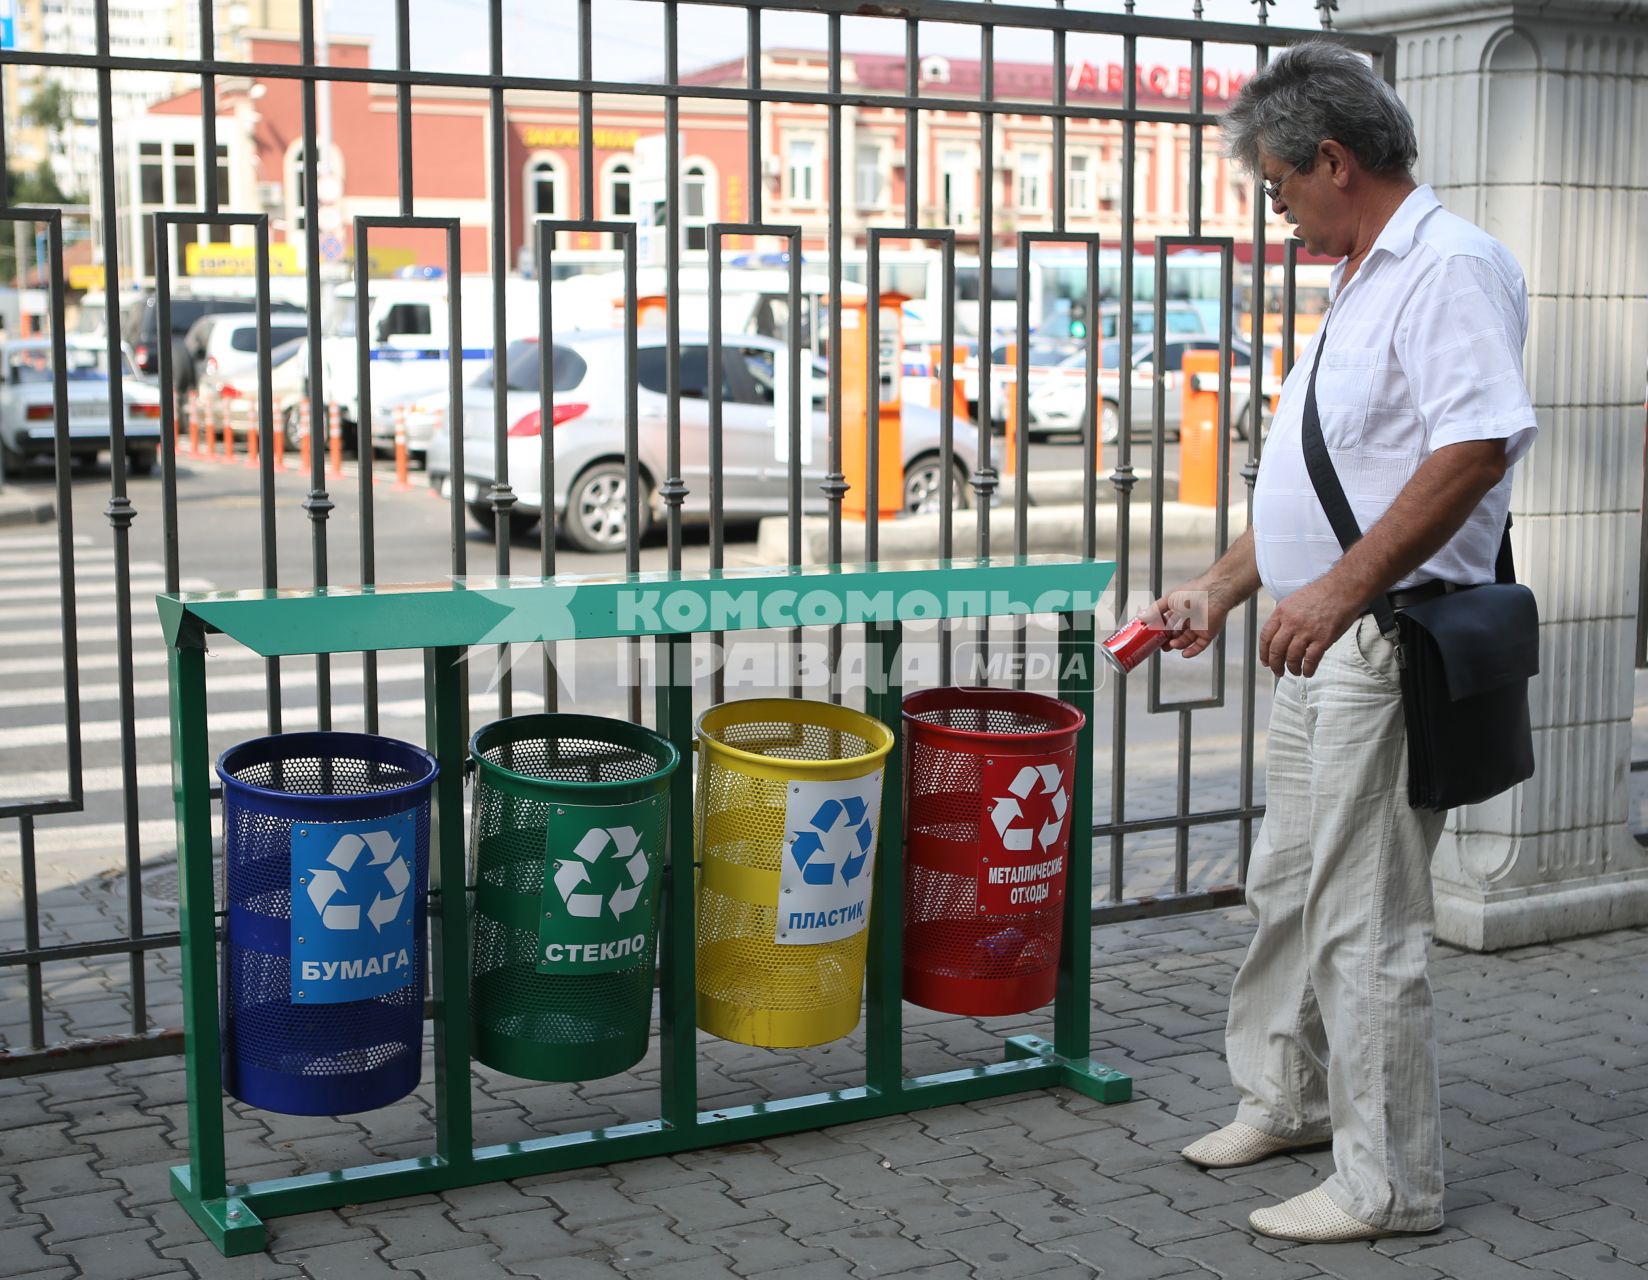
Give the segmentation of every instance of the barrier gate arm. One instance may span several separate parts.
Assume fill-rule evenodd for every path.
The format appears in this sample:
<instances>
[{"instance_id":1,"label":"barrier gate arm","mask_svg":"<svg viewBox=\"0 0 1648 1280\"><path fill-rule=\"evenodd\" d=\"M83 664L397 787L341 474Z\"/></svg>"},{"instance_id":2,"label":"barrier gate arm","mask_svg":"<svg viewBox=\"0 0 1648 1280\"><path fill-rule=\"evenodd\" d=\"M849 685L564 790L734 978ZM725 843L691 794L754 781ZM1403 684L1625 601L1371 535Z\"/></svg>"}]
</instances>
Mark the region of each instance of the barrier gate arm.
<instances>
[{"instance_id":1,"label":"barrier gate arm","mask_svg":"<svg viewBox=\"0 0 1648 1280\"><path fill-rule=\"evenodd\" d=\"M171 1173L173 1194L225 1256L264 1248L267 1218L724 1144L1060 1085L1107 1103L1131 1097L1131 1078L1092 1059L1089 936L1095 675L1095 609L1114 572L1114 563L1071 556L1020 556L918 562L550 578L468 578L429 584L161 595L156 600L169 650L173 784L178 835L190 1159ZM651 636L666 677L690 671L690 637L703 631L865 625L868 658L879 685L868 694L868 711L896 734L886 768L869 944L865 1085L704 1112L697 1091L693 785L689 768L672 778L660 955L660 1111L656 1120L474 1147L471 1085L466 825L463 811L464 717L468 646ZM208 635L215 631L266 657L413 649L425 652L426 743L441 764L432 806L430 906L436 1130L431 1155L245 1183L228 1182L225 1151L205 654ZM1030 1035L1006 1039L1003 1062L909 1077L902 1060L903 781L900 656L905 621L1034 614L1058 616L1059 695L1083 711L1073 782L1068 880L1052 1042ZM665 677L654 692L657 729L691 759L693 735L692 685Z\"/></svg>"}]
</instances>

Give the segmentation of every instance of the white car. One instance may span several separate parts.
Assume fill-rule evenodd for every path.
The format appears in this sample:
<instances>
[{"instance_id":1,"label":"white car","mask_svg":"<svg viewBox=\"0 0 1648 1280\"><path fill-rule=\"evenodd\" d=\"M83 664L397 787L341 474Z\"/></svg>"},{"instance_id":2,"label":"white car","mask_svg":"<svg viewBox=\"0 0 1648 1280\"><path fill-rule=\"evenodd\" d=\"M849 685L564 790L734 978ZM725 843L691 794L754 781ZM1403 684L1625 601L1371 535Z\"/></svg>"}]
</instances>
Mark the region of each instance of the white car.
<instances>
[{"instance_id":1,"label":"white car","mask_svg":"<svg viewBox=\"0 0 1648 1280\"><path fill-rule=\"evenodd\" d=\"M521 531L540 520L544 503L540 484L543 438L554 439L555 504L562 513L561 527L570 543L584 551L616 551L626 545L627 480L624 462L625 371L624 335L617 331L574 331L555 342L552 369L553 421L544 423L539 399L540 345L536 338L512 343L506 368L509 481L517 497L511 528ZM788 511L786 348L772 338L730 333L722 341L723 506L727 520L747 520ZM682 477L688 489L682 514L689 524L707 521L709 468L708 338L701 333L680 335ZM639 335L637 382L640 473L645 488L639 508L648 522L662 515L657 490L666 475L666 336L663 330L643 329ZM470 384L463 399L464 499L476 523L492 529L493 513L486 500L494 474L493 381L490 370ZM940 414L926 406L905 404L902 417L903 508L914 513L939 510L944 478L939 448ZM828 467L825 366L819 361L811 366L812 413L802 443L803 510L822 514L827 506L821 489ZM954 456L950 480L956 508L967 507L974 496L969 481L977 465L979 439L972 425L956 421L953 432ZM451 435L443 426L430 440L427 457L430 483L448 495L451 491Z\"/></svg>"},{"instance_id":2,"label":"white car","mask_svg":"<svg viewBox=\"0 0 1648 1280\"><path fill-rule=\"evenodd\" d=\"M257 318L254 312L220 313L204 317L189 331L184 343L193 355L198 353L196 378L202 404L210 408L225 400L246 400L255 402L258 375ZM307 335L307 325L302 313L271 312L270 323L271 352Z\"/></svg>"},{"instance_id":3,"label":"white car","mask_svg":"<svg viewBox=\"0 0 1648 1280\"><path fill-rule=\"evenodd\" d=\"M1029 408L1034 430L1057 433L1084 429L1087 352L1085 347L1069 357L1031 394ZM1218 351L1219 341L1217 335L1173 336L1164 346L1164 428L1169 438L1176 438L1181 424L1183 399L1182 368L1185 353L1192 351ZM1149 436L1154 418L1154 338L1139 338L1132 350L1132 415L1134 436ZM1119 437L1120 401L1119 343L1112 338L1101 345L1098 387L1102 400L1101 437L1104 443L1115 443ZM1245 343L1233 342L1232 402L1237 406L1231 424L1244 440L1249 412L1249 350Z\"/></svg>"},{"instance_id":4,"label":"white car","mask_svg":"<svg viewBox=\"0 0 1648 1280\"><path fill-rule=\"evenodd\" d=\"M7 472L18 470L30 459L52 458L56 428L51 342L47 339L26 339L0 344L0 447ZM108 345L77 340L68 344L66 373L69 447L75 461L88 461L111 448ZM158 388L139 379L129 352L122 350L125 444L130 472L141 475L153 470L161 438Z\"/></svg>"}]
</instances>

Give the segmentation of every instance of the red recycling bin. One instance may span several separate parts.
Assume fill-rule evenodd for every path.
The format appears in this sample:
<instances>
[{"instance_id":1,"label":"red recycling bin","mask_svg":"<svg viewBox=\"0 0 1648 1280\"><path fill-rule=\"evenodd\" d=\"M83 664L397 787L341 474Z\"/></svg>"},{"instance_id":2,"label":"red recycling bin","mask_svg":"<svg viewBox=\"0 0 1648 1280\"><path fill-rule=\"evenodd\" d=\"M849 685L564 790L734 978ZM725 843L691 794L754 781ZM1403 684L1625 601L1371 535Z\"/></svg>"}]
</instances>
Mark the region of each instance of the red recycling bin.
<instances>
[{"instance_id":1,"label":"red recycling bin","mask_svg":"<svg viewBox=\"0 0 1648 1280\"><path fill-rule=\"evenodd\" d=\"M1020 1013L1050 1002L1055 995L1067 874L1075 752L1085 715L1063 700L1024 691L969 687L946 687L909 694L903 702L905 737L905 868L904 997L933 1010L971 1015Z\"/></svg>"}]
</instances>

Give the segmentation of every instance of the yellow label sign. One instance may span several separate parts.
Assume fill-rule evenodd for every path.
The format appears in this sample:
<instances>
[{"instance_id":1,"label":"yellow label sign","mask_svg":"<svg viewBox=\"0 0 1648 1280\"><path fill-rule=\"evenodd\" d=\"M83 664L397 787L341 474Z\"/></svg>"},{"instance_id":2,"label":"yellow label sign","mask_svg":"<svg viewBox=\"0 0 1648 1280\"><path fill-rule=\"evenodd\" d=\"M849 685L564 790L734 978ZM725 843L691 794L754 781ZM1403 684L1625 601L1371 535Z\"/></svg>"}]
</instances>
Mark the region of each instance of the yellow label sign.
<instances>
[{"instance_id":1,"label":"yellow label sign","mask_svg":"<svg viewBox=\"0 0 1648 1280\"><path fill-rule=\"evenodd\" d=\"M105 269L102 265L90 264L79 264L68 267L67 286L71 290L86 291L104 289L106 280Z\"/></svg>"},{"instance_id":2,"label":"yellow label sign","mask_svg":"<svg viewBox=\"0 0 1648 1280\"><path fill-rule=\"evenodd\" d=\"M575 147L580 144L581 132L577 126L526 126L521 133L525 146L550 148ZM615 150L626 151L634 148L640 136L639 130L596 128L593 132L594 147L599 150Z\"/></svg>"},{"instance_id":3,"label":"yellow label sign","mask_svg":"<svg viewBox=\"0 0 1648 1280\"><path fill-rule=\"evenodd\" d=\"M418 257L416 251L403 248L386 248L369 248L368 255L368 276L372 278L382 278L392 276L402 268L417 265Z\"/></svg>"},{"instance_id":4,"label":"yellow label sign","mask_svg":"<svg viewBox=\"0 0 1648 1280\"><path fill-rule=\"evenodd\" d=\"M194 276L254 276L257 272L257 252L255 247L218 242L205 243L191 242L185 245L185 273ZM287 276L302 275L296 244L274 243L269 246L270 275Z\"/></svg>"}]
</instances>

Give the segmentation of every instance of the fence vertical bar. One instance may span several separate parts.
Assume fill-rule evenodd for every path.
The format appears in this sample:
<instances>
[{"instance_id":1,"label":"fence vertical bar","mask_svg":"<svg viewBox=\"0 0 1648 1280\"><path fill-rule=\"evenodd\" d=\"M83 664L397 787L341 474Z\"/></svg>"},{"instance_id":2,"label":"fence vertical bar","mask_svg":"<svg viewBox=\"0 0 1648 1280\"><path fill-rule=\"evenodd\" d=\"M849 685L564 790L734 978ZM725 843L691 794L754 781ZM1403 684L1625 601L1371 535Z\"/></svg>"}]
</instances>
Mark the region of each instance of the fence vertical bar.
<instances>
[{"instance_id":1,"label":"fence vertical bar","mask_svg":"<svg viewBox=\"0 0 1648 1280\"><path fill-rule=\"evenodd\" d=\"M1084 718L1077 739L1071 797L1070 830L1062 947L1056 998L1054 1041L1058 1054L1069 1059L1085 1058L1090 1052L1091 1005L1090 988L1090 922L1093 842L1092 819L1096 645L1093 609L1065 611L1058 615L1059 696L1079 710Z\"/></svg>"},{"instance_id":2,"label":"fence vertical bar","mask_svg":"<svg viewBox=\"0 0 1648 1280\"><path fill-rule=\"evenodd\" d=\"M469 1073L471 1036L468 979L469 968L466 831L463 816L463 788L465 752L465 649L454 647L425 651L426 723L429 747L442 768L435 787L430 875L430 895L439 897L431 917L431 978L433 1003L437 1153L448 1165L472 1162L472 1104Z\"/></svg>"},{"instance_id":3,"label":"fence vertical bar","mask_svg":"<svg viewBox=\"0 0 1648 1280\"><path fill-rule=\"evenodd\" d=\"M660 1114L664 1124L682 1131L697 1125L696 902L692 768L682 766L671 776L665 897L658 957L661 968L659 1051L661 1085ZM683 761L692 761L694 734L692 722L692 636L672 635L655 640L655 709L657 729L681 752Z\"/></svg>"},{"instance_id":4,"label":"fence vertical bar","mask_svg":"<svg viewBox=\"0 0 1648 1280\"><path fill-rule=\"evenodd\" d=\"M902 991L904 896L902 847L904 818L901 654L903 635L901 623L874 623L867 625L867 674L871 682L866 711L893 731L893 746L884 763L881 812L873 877L871 925L867 961L867 1038L866 1071L869 1087L887 1095L899 1092L903 1082Z\"/></svg>"}]
</instances>

